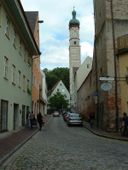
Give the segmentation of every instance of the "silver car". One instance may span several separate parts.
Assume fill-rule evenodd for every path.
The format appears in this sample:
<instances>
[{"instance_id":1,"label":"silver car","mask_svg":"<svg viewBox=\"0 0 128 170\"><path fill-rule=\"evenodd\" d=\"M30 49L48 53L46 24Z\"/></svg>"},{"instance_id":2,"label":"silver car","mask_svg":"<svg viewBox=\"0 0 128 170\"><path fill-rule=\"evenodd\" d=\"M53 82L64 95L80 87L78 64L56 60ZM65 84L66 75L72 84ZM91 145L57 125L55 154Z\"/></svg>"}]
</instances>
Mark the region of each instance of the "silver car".
<instances>
[{"instance_id":1,"label":"silver car","mask_svg":"<svg viewBox=\"0 0 128 170\"><path fill-rule=\"evenodd\" d=\"M78 125L82 126L83 124L83 122L81 116L77 113L70 113L68 114L67 123L69 125Z\"/></svg>"}]
</instances>

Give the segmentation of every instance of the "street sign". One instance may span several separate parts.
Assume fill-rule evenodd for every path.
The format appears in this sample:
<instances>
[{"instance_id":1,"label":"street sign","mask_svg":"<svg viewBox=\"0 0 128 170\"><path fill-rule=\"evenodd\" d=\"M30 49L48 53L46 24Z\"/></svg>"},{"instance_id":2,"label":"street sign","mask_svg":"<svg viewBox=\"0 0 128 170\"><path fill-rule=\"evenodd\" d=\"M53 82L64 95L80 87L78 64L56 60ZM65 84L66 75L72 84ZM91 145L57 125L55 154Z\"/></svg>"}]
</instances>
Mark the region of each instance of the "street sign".
<instances>
[{"instance_id":1,"label":"street sign","mask_svg":"<svg viewBox=\"0 0 128 170\"><path fill-rule=\"evenodd\" d=\"M101 89L105 91L109 91L112 87L112 84L107 82L106 83L102 83L101 85Z\"/></svg>"},{"instance_id":2,"label":"street sign","mask_svg":"<svg viewBox=\"0 0 128 170\"><path fill-rule=\"evenodd\" d=\"M100 77L99 80L104 81L114 81L114 77Z\"/></svg>"}]
</instances>

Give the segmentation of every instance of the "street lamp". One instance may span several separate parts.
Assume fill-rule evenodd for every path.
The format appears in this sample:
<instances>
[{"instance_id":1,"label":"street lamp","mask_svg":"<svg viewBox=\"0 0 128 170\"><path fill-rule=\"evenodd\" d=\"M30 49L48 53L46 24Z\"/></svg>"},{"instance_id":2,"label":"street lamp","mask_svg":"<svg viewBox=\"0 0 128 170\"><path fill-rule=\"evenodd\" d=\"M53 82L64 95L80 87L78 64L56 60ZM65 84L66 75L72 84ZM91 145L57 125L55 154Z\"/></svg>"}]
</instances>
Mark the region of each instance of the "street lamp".
<instances>
[{"instance_id":1,"label":"street lamp","mask_svg":"<svg viewBox=\"0 0 128 170\"><path fill-rule=\"evenodd\" d=\"M113 8L113 0L110 0L110 7L111 13L112 27L112 31L113 45L114 60L114 66L115 80L115 118L116 116L115 122L116 126L116 130L117 132L119 127L118 120L119 115L118 102L118 96L117 81L117 58L116 53L115 38L115 30L114 23Z\"/></svg>"}]
</instances>

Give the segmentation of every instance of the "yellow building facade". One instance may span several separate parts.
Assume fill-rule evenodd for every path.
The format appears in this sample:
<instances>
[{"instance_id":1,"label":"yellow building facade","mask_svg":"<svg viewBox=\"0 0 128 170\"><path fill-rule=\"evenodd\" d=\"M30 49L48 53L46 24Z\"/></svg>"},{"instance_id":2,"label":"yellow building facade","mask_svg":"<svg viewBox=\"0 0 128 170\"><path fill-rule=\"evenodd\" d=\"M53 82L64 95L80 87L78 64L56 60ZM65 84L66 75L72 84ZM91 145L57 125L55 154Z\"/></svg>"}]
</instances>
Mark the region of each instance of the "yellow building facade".
<instances>
[{"instance_id":1,"label":"yellow building facade","mask_svg":"<svg viewBox=\"0 0 128 170\"><path fill-rule=\"evenodd\" d=\"M121 115L124 112L128 113L128 35L124 35L124 36L119 37L117 41L118 47L118 58L119 74L119 83L121 103Z\"/></svg>"}]
</instances>

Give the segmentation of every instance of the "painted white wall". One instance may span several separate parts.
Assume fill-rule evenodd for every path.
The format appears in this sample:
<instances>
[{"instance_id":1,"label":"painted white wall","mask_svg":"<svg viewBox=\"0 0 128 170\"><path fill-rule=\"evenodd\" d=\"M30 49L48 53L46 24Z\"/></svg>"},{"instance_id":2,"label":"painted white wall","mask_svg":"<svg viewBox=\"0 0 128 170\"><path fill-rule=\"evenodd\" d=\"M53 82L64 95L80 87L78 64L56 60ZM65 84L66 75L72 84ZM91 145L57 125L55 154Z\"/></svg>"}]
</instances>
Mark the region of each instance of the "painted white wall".
<instances>
[{"instance_id":1,"label":"painted white wall","mask_svg":"<svg viewBox=\"0 0 128 170\"><path fill-rule=\"evenodd\" d=\"M43 111L42 111L44 115L47 115L47 86L45 73L42 71L41 70L42 80L42 97L45 102L45 103L42 108Z\"/></svg>"},{"instance_id":2,"label":"painted white wall","mask_svg":"<svg viewBox=\"0 0 128 170\"><path fill-rule=\"evenodd\" d=\"M4 100L8 101L8 131L13 130L14 113L14 109L13 107L14 103L18 104L19 105L18 116L17 114L18 119L17 120L18 128L21 127L22 123L22 105L29 106L31 110L31 96L27 91L27 80L29 80L29 88L31 92L31 82L32 76L31 65L28 64L28 59L31 60L31 57L25 47L23 43L21 44L20 43L20 38L17 32L16 36L17 40L16 49L14 46L14 30L15 26L14 26L11 21L9 17L9 24L10 22L9 29L9 37L5 36L5 32L7 21L6 15L7 17L8 15L2 6L0 11L1 15L1 19L0 20L1 24L0 29L0 100ZM8 74L7 79L5 79L4 74L4 59L5 55L8 59ZM12 65L15 65L15 85L12 81ZM21 87L19 87L19 82L18 71L22 72L21 73ZM25 83L23 83L23 74L25 77ZM20 46L20 44L21 45L21 49ZM25 87L25 88L22 87L26 86Z\"/></svg>"},{"instance_id":3,"label":"painted white wall","mask_svg":"<svg viewBox=\"0 0 128 170\"><path fill-rule=\"evenodd\" d=\"M62 81L59 81L54 90L52 91L51 96L52 96L58 92L59 92L63 95L67 97L65 98L70 101L70 96L69 92L66 87Z\"/></svg>"},{"instance_id":4,"label":"painted white wall","mask_svg":"<svg viewBox=\"0 0 128 170\"><path fill-rule=\"evenodd\" d=\"M77 69L76 78L76 84L77 90L78 90L86 78L89 72L91 71L92 67L92 58L91 57L87 57L84 61L80 66L78 70Z\"/></svg>"}]
</instances>

